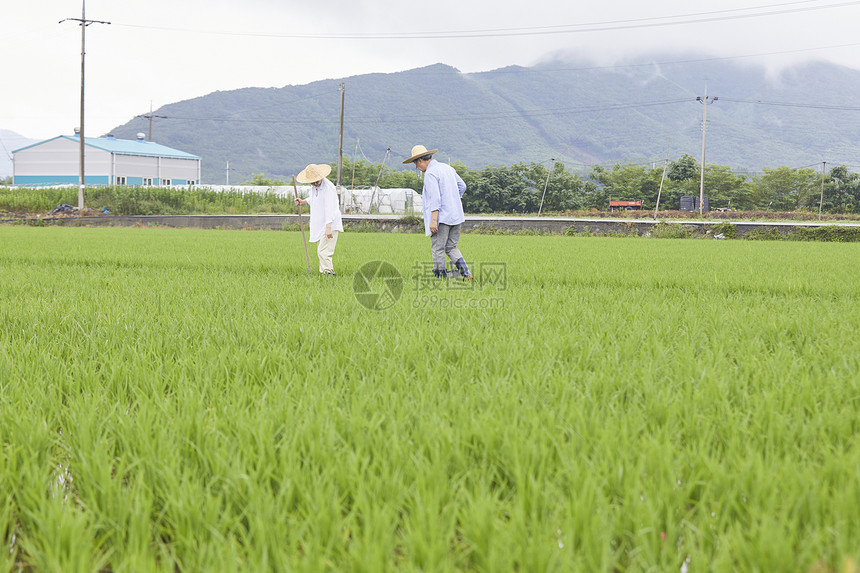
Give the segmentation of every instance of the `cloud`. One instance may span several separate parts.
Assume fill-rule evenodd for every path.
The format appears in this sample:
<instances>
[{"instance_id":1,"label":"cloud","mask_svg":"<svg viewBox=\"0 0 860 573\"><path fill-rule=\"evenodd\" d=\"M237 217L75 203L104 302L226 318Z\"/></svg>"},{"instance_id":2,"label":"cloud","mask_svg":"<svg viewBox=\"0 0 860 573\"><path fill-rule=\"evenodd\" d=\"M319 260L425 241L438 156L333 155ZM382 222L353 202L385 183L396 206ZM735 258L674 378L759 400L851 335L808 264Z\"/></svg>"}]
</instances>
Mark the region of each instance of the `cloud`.
<instances>
[{"instance_id":1,"label":"cloud","mask_svg":"<svg viewBox=\"0 0 860 573\"><path fill-rule=\"evenodd\" d=\"M431 4L392 5L368 0L349 2L330 0L285 3L273 0L211 0L127 2L89 0L86 17L113 22L109 25L91 25L87 30L87 133L98 135L155 107L221 90L249 87L275 87L376 72L388 73L443 62L468 73L514 65L531 65L553 54L571 54L599 65L610 65L646 54L694 51L714 57L743 57L777 69L802 60L821 58L860 69L860 47L853 26L860 18L860 5L829 0L804 3L762 1L757 9L747 0L727 0L723 4L705 7L680 0L608 0L598 3L560 3L555 0L480 2L473 0L438 0ZM4 7L5 34L0 37L0 47L9 55L5 72L14 88L0 92L0 125L31 137L47 137L70 132L79 123L80 85L80 27L73 22L57 23L60 19L80 17L79 3L66 0L42 0L38 3L14 3ZM768 13L765 17L735 17L755 11Z\"/></svg>"}]
</instances>

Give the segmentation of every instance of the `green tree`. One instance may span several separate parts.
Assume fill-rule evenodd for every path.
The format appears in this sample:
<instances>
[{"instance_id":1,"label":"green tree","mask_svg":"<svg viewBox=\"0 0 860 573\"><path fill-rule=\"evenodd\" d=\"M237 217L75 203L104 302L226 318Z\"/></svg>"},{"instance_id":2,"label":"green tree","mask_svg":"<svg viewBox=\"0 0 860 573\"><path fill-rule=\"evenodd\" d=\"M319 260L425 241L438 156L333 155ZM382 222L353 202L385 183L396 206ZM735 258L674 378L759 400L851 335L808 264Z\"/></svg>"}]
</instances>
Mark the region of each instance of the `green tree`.
<instances>
[{"instance_id":1,"label":"green tree","mask_svg":"<svg viewBox=\"0 0 860 573\"><path fill-rule=\"evenodd\" d=\"M708 165L705 170L704 191L709 200L709 208L722 207L730 207L738 209L748 209L753 206L751 188L746 183L747 178L744 174L736 175L728 166Z\"/></svg>"},{"instance_id":2,"label":"green tree","mask_svg":"<svg viewBox=\"0 0 860 573\"><path fill-rule=\"evenodd\" d=\"M527 167L522 163L511 166L488 167L478 172L471 172L467 170L460 174L467 186L467 191L463 198L464 209L468 212L508 212L525 213L536 212L539 206L540 194L527 175Z\"/></svg>"},{"instance_id":3,"label":"green tree","mask_svg":"<svg viewBox=\"0 0 860 573\"><path fill-rule=\"evenodd\" d=\"M543 197L543 211L565 211L582 209L585 205L585 183L580 176L567 171L562 162L554 162L551 173L543 164L532 163L528 169L527 179L538 184L536 188ZM546 187L546 191L544 195L544 187Z\"/></svg>"},{"instance_id":4,"label":"green tree","mask_svg":"<svg viewBox=\"0 0 860 573\"><path fill-rule=\"evenodd\" d=\"M607 170L601 166L597 166L592 169L591 177L603 187L603 196L599 205L592 205L601 208L607 208L609 199L636 201L642 201L645 208L650 208L655 205L660 188L660 182L663 172L662 168L651 169L646 166L633 164L615 164L611 170ZM666 205L666 193L667 189L664 181L664 189L661 198L661 205Z\"/></svg>"},{"instance_id":5,"label":"green tree","mask_svg":"<svg viewBox=\"0 0 860 573\"><path fill-rule=\"evenodd\" d=\"M860 211L860 175L851 172L843 165L831 169L825 183L823 209L829 212L851 213Z\"/></svg>"},{"instance_id":6,"label":"green tree","mask_svg":"<svg viewBox=\"0 0 860 573\"><path fill-rule=\"evenodd\" d=\"M686 181L694 179L700 179L700 169L697 160L688 154L684 154L676 161L670 162L667 171L667 178L672 181Z\"/></svg>"},{"instance_id":7,"label":"green tree","mask_svg":"<svg viewBox=\"0 0 860 573\"><path fill-rule=\"evenodd\" d=\"M796 169L782 166L774 169L764 168L764 174L753 183L751 195L754 207L776 211L794 211L811 206L812 200L820 186L819 174L815 170L808 168Z\"/></svg>"},{"instance_id":8,"label":"green tree","mask_svg":"<svg viewBox=\"0 0 860 573\"><path fill-rule=\"evenodd\" d=\"M615 164L611 170L597 167L592 170L592 177L603 186L608 196L620 200L643 200L646 193L650 190L651 182L648 176L649 167L635 164ZM656 198L656 189L654 189L654 195Z\"/></svg>"},{"instance_id":9,"label":"green tree","mask_svg":"<svg viewBox=\"0 0 860 573\"><path fill-rule=\"evenodd\" d=\"M281 180L269 179L265 177L263 173L252 173L252 177L250 181L242 182L241 185L264 186L284 186L288 184Z\"/></svg>"}]
</instances>

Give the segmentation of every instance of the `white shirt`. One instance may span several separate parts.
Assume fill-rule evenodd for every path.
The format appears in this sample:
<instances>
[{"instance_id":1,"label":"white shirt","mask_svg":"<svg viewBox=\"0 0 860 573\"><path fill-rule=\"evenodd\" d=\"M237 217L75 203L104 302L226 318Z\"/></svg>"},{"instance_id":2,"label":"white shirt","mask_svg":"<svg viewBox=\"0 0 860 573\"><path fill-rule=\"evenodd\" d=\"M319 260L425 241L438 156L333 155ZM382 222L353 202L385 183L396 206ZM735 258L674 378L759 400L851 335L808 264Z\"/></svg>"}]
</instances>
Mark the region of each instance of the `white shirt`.
<instances>
[{"instance_id":1,"label":"white shirt","mask_svg":"<svg viewBox=\"0 0 860 573\"><path fill-rule=\"evenodd\" d=\"M310 207L309 242L318 242L324 236L326 225L331 224L331 231L343 231L342 219L339 207L335 185L329 180L324 178L319 186L310 185L310 194L306 199Z\"/></svg>"}]
</instances>

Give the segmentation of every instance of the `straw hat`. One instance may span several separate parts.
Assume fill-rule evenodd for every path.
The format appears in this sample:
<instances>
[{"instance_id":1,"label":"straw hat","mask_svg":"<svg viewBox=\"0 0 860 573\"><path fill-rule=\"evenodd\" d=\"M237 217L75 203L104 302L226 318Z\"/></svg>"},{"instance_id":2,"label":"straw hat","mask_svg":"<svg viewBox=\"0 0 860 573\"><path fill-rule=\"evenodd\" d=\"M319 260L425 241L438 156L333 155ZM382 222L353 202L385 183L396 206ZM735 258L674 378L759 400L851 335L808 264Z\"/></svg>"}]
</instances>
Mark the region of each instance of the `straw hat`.
<instances>
[{"instance_id":1,"label":"straw hat","mask_svg":"<svg viewBox=\"0 0 860 573\"><path fill-rule=\"evenodd\" d=\"M319 181L326 177L332 170L331 166L327 164L310 164L295 177L297 181L304 184Z\"/></svg>"},{"instance_id":2,"label":"straw hat","mask_svg":"<svg viewBox=\"0 0 860 573\"><path fill-rule=\"evenodd\" d=\"M412 156L401 163L405 164L412 163L417 159L426 155L431 155L436 153L439 149L434 149L428 151L425 146L421 145L417 145L412 148Z\"/></svg>"}]
</instances>

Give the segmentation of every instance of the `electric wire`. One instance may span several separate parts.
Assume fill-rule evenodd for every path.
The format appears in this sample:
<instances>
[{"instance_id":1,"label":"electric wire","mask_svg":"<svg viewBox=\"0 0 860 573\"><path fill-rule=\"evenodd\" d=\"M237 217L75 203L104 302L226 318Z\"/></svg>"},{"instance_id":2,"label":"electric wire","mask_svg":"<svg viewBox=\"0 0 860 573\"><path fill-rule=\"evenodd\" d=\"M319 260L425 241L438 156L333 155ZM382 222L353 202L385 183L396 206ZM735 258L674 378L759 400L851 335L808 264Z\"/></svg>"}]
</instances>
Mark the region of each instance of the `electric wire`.
<instances>
[{"instance_id":1,"label":"electric wire","mask_svg":"<svg viewBox=\"0 0 860 573\"><path fill-rule=\"evenodd\" d=\"M667 26L706 23L805 12L838 8L860 4L860 0L853 0L823 5L796 7L789 7L799 4L806 4L813 0L800 1L743 8L631 19L594 22L588 23L531 27L430 32L346 33L255 33L224 31L209 31L184 28L113 23L123 27L185 32L194 32L227 36L248 37L334 40L393 40L507 37L611 31ZM766 9L760 12L750 12L750 10Z\"/></svg>"},{"instance_id":2,"label":"electric wire","mask_svg":"<svg viewBox=\"0 0 860 573\"><path fill-rule=\"evenodd\" d=\"M720 96L720 101L774 106L829 110L844 111L860 111L860 106L847 106L839 105L817 104L786 102L778 102L758 100L742 99L738 99Z\"/></svg>"},{"instance_id":3,"label":"electric wire","mask_svg":"<svg viewBox=\"0 0 860 573\"><path fill-rule=\"evenodd\" d=\"M536 117L582 113L587 113L650 107L694 102L695 98L687 97L660 101L567 108L557 108L541 109L523 112L513 111L479 114L425 114L419 117L413 116L403 116L391 118L349 118L350 124L362 124L366 123L381 124L398 124L427 123L444 121L483 120L508 120L525 117ZM235 118L212 116L166 116L166 119L177 120L247 123L268 122L291 125L339 123L339 120L300 119L266 118Z\"/></svg>"}]
</instances>

